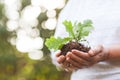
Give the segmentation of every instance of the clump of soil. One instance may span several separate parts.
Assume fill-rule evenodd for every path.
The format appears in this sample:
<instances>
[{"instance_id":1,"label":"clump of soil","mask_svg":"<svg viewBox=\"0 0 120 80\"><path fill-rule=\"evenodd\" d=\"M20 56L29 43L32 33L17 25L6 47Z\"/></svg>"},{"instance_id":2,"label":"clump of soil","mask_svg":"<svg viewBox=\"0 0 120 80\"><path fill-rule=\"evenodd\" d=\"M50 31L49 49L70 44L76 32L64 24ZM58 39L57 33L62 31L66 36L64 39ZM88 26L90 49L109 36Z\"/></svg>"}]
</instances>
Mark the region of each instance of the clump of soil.
<instances>
[{"instance_id":1,"label":"clump of soil","mask_svg":"<svg viewBox=\"0 0 120 80\"><path fill-rule=\"evenodd\" d=\"M90 49L90 47L87 47L80 43L76 42L70 42L64 45L63 46L61 49L61 54L63 55L67 55L65 54L73 49L76 49L84 52L88 52Z\"/></svg>"}]
</instances>

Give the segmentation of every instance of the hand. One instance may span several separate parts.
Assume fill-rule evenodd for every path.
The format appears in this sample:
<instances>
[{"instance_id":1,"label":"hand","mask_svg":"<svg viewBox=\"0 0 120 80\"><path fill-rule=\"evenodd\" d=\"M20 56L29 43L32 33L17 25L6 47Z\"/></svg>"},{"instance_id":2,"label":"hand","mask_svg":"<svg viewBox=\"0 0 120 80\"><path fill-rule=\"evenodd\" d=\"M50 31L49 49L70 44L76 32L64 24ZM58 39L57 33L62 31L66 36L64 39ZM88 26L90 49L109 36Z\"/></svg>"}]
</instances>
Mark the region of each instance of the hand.
<instances>
[{"instance_id":1,"label":"hand","mask_svg":"<svg viewBox=\"0 0 120 80\"><path fill-rule=\"evenodd\" d=\"M65 71L71 71L75 70L75 66L74 68L67 60L66 62L66 56L62 55L61 56L61 52L57 52L59 53L56 53L57 61Z\"/></svg>"},{"instance_id":2,"label":"hand","mask_svg":"<svg viewBox=\"0 0 120 80\"><path fill-rule=\"evenodd\" d=\"M108 55L108 50L103 48L103 46L99 46L95 47L94 49L92 49L87 53L81 51L75 50L75 49L68 53L67 53L66 57L66 61L68 62L73 66L78 69L84 68L85 67L89 67L101 61L105 61L108 57L109 53Z\"/></svg>"}]
</instances>

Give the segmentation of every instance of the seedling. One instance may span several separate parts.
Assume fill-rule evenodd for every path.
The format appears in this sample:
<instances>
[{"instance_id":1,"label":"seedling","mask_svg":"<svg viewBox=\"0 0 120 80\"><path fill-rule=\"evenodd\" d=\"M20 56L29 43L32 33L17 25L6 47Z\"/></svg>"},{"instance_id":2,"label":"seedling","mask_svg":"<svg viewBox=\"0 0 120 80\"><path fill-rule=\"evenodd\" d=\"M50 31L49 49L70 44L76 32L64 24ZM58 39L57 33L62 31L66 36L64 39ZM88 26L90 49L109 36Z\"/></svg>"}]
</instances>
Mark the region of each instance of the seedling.
<instances>
[{"instance_id":1,"label":"seedling","mask_svg":"<svg viewBox=\"0 0 120 80\"><path fill-rule=\"evenodd\" d=\"M51 37L46 39L45 44L48 48L49 50L53 49L54 50L61 50L61 54L66 55L67 52L73 50L71 49L76 49L84 52L88 52L90 50L90 46L88 41L85 39L94 28L92 25L92 21L90 20L84 20L83 23L79 22L75 22L73 23L70 21L65 20L64 22L63 20L63 25L65 26L67 33L68 31L69 36L63 38L59 37L55 38L57 37L51 36ZM87 45L83 44L86 43L87 43Z\"/></svg>"}]
</instances>

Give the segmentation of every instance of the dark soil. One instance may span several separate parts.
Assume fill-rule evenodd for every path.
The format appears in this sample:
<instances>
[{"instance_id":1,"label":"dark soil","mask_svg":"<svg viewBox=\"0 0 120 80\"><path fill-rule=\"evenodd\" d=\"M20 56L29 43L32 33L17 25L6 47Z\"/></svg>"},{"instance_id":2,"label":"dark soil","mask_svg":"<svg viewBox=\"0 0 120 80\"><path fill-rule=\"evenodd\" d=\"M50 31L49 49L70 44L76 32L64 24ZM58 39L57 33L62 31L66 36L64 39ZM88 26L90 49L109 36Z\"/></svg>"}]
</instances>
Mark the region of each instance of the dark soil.
<instances>
[{"instance_id":1,"label":"dark soil","mask_svg":"<svg viewBox=\"0 0 120 80\"><path fill-rule=\"evenodd\" d=\"M70 42L64 45L63 46L61 49L61 54L63 55L67 55L65 54L73 49L76 49L84 52L88 52L90 49L90 47L87 47L80 43L76 42Z\"/></svg>"}]
</instances>

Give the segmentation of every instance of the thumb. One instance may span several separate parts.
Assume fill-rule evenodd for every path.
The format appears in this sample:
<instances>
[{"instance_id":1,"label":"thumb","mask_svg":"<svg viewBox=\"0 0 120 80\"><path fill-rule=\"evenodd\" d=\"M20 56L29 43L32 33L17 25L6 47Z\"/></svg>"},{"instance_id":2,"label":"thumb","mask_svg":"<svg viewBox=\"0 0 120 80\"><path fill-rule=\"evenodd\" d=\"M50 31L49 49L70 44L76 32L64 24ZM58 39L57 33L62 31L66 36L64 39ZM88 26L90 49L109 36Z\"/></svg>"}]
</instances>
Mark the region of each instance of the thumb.
<instances>
[{"instance_id":1,"label":"thumb","mask_svg":"<svg viewBox=\"0 0 120 80\"><path fill-rule=\"evenodd\" d=\"M95 56L100 53L103 49L103 46L101 45L99 45L95 47L88 52L88 53L91 57Z\"/></svg>"}]
</instances>

